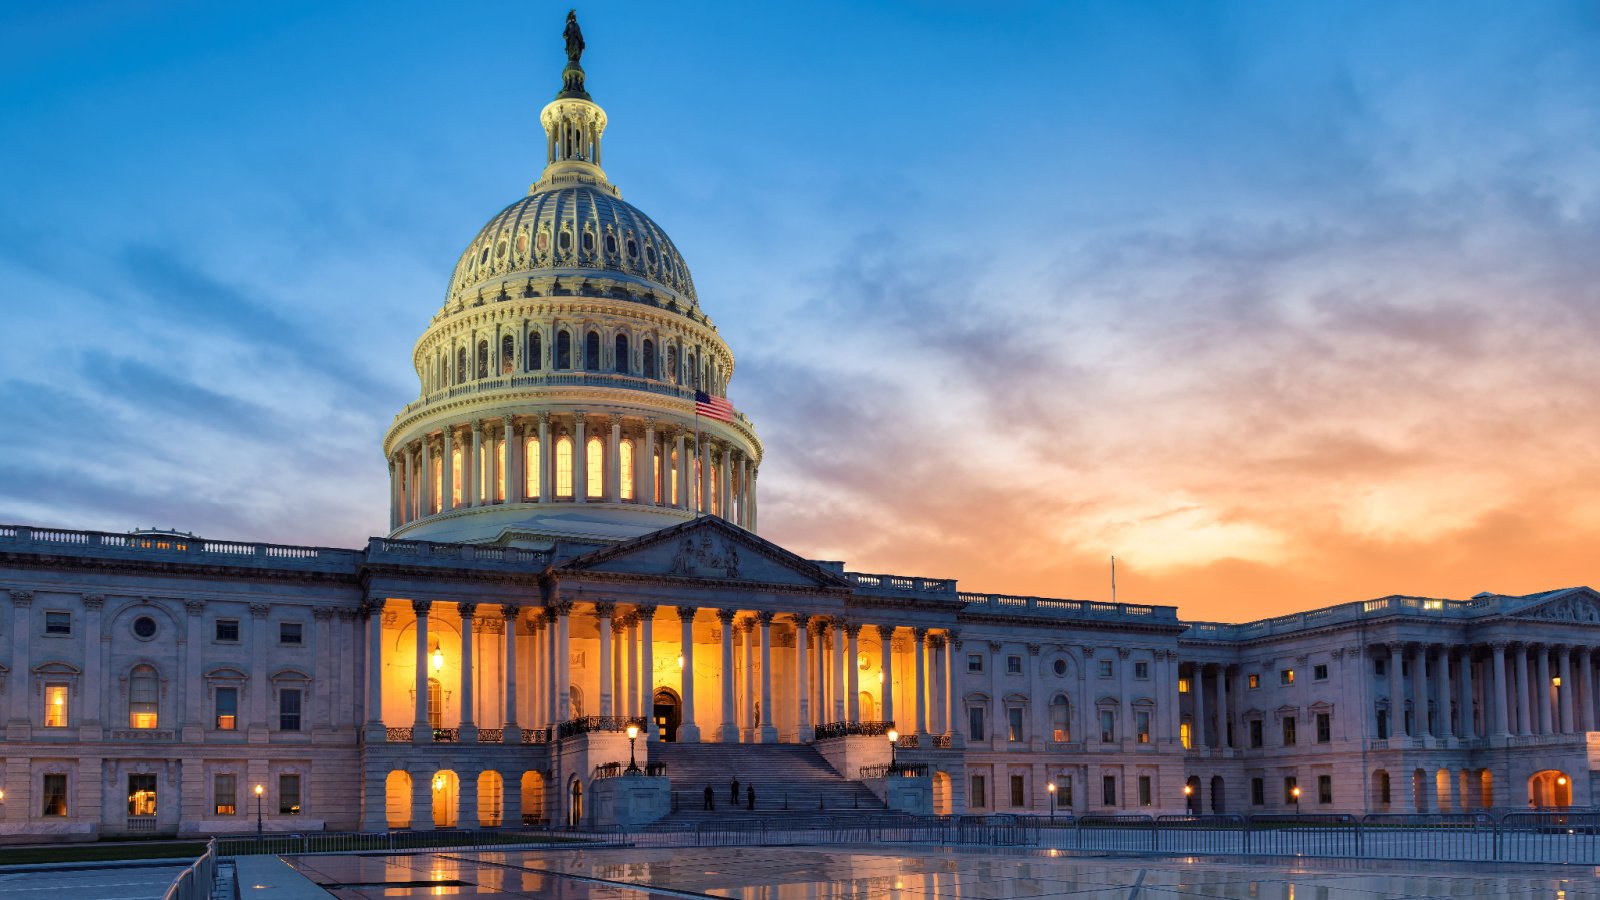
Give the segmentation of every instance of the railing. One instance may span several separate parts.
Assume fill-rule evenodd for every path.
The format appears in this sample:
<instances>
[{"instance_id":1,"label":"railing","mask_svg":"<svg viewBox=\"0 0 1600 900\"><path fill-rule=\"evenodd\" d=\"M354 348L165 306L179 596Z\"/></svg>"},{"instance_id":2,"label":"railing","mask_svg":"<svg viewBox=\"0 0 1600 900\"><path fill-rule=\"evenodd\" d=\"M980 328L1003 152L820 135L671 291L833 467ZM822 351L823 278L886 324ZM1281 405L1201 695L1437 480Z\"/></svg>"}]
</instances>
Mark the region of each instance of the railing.
<instances>
[{"instance_id":1,"label":"railing","mask_svg":"<svg viewBox=\"0 0 1600 900\"><path fill-rule=\"evenodd\" d=\"M479 728L477 739L479 743L489 743L494 744L503 743L504 739L504 728Z\"/></svg>"},{"instance_id":2,"label":"railing","mask_svg":"<svg viewBox=\"0 0 1600 900\"><path fill-rule=\"evenodd\" d=\"M594 766L593 778L602 779L620 777L658 777L666 775L666 764L661 762L651 762L642 767L635 767L631 771L620 762L612 762Z\"/></svg>"},{"instance_id":3,"label":"railing","mask_svg":"<svg viewBox=\"0 0 1600 900\"><path fill-rule=\"evenodd\" d=\"M164 900L210 900L215 879L216 841L212 840L207 843L206 851L189 866L182 870L164 895Z\"/></svg>"},{"instance_id":4,"label":"railing","mask_svg":"<svg viewBox=\"0 0 1600 900\"><path fill-rule=\"evenodd\" d=\"M816 741L835 739L851 735L884 736L893 728L893 722L872 721L870 722L839 722L822 724L816 727L814 737Z\"/></svg>"},{"instance_id":5,"label":"railing","mask_svg":"<svg viewBox=\"0 0 1600 900\"><path fill-rule=\"evenodd\" d=\"M646 720L642 718L619 716L588 716L559 723L557 735L562 739L588 733L605 732L621 732L626 730L629 725L636 725L642 732L646 727Z\"/></svg>"},{"instance_id":6,"label":"railing","mask_svg":"<svg viewBox=\"0 0 1600 900\"><path fill-rule=\"evenodd\" d=\"M126 831L131 834L150 834L156 832L157 822L155 816L128 816L126 820Z\"/></svg>"},{"instance_id":7,"label":"railing","mask_svg":"<svg viewBox=\"0 0 1600 900\"><path fill-rule=\"evenodd\" d=\"M920 737L916 734L904 734L899 736L895 743L899 749L920 749Z\"/></svg>"},{"instance_id":8,"label":"railing","mask_svg":"<svg viewBox=\"0 0 1600 900\"><path fill-rule=\"evenodd\" d=\"M1152 619L1177 622L1177 607L1071 600L1023 596L960 592L957 596L966 603L964 612L1080 618L1124 618L1143 621Z\"/></svg>"},{"instance_id":9,"label":"railing","mask_svg":"<svg viewBox=\"0 0 1600 900\"><path fill-rule=\"evenodd\" d=\"M213 839L216 859L248 855L271 854L336 853L358 851L397 851L436 848L486 849L525 845L548 844L552 839L553 829L536 826L543 821L534 814L534 827L488 829L461 829L399 830L379 832L314 832L282 834L224 836ZM567 842L574 838L563 836L555 839Z\"/></svg>"},{"instance_id":10,"label":"railing","mask_svg":"<svg viewBox=\"0 0 1600 900\"><path fill-rule=\"evenodd\" d=\"M859 777L863 780L893 777L920 778L929 777L929 767L925 764L892 763L861 767Z\"/></svg>"},{"instance_id":11,"label":"railing","mask_svg":"<svg viewBox=\"0 0 1600 900\"><path fill-rule=\"evenodd\" d=\"M409 727L388 727L386 730L386 741L393 743L410 743L413 739L413 728Z\"/></svg>"},{"instance_id":12,"label":"railing","mask_svg":"<svg viewBox=\"0 0 1600 900\"><path fill-rule=\"evenodd\" d=\"M348 568L353 572L361 557L360 551L335 548L213 541L189 535L145 534L126 534L41 528L26 526L0 526L0 539L24 544L47 545L53 550L68 550L78 554L87 553L127 557L206 558L221 562L266 561L292 560L313 563L319 568Z\"/></svg>"},{"instance_id":13,"label":"railing","mask_svg":"<svg viewBox=\"0 0 1600 900\"><path fill-rule=\"evenodd\" d=\"M931 736L932 746L936 749L951 749L951 734L936 734Z\"/></svg>"},{"instance_id":14,"label":"railing","mask_svg":"<svg viewBox=\"0 0 1600 900\"><path fill-rule=\"evenodd\" d=\"M460 728L432 728L432 740L436 743L458 743L460 740Z\"/></svg>"},{"instance_id":15,"label":"railing","mask_svg":"<svg viewBox=\"0 0 1600 900\"><path fill-rule=\"evenodd\" d=\"M938 579L853 572L846 571L843 575L859 587L888 592L920 594L932 593L954 595L957 591L957 581L953 579Z\"/></svg>"},{"instance_id":16,"label":"railing","mask_svg":"<svg viewBox=\"0 0 1600 900\"><path fill-rule=\"evenodd\" d=\"M451 562L485 562L502 564L543 567L551 561L549 551L483 545L380 538L370 538L368 545L369 558L390 555Z\"/></svg>"}]
</instances>

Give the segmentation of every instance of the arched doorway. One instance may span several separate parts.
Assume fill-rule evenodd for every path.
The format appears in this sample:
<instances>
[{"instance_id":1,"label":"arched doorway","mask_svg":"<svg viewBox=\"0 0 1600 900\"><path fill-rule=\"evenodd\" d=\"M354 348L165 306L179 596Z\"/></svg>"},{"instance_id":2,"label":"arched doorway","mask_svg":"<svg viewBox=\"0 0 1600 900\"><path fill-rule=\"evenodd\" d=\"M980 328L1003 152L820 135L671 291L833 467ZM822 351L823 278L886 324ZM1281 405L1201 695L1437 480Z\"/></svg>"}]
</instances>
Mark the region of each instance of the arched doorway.
<instances>
[{"instance_id":1,"label":"arched doorway","mask_svg":"<svg viewBox=\"0 0 1600 900\"><path fill-rule=\"evenodd\" d=\"M1225 785L1224 780L1220 775L1216 775L1211 778L1210 789L1211 811L1216 814L1225 813Z\"/></svg>"},{"instance_id":2,"label":"arched doorway","mask_svg":"<svg viewBox=\"0 0 1600 900\"><path fill-rule=\"evenodd\" d=\"M933 811L935 815L949 815L953 814L952 805L952 788L951 779L948 773L941 771L935 771L933 778Z\"/></svg>"},{"instance_id":3,"label":"arched doorway","mask_svg":"<svg viewBox=\"0 0 1600 900\"><path fill-rule=\"evenodd\" d=\"M1425 770L1418 768L1412 772L1412 792L1415 811L1419 813L1427 813L1431 811L1428 801L1431 792L1431 780Z\"/></svg>"},{"instance_id":4,"label":"arched doorway","mask_svg":"<svg viewBox=\"0 0 1600 900\"><path fill-rule=\"evenodd\" d=\"M432 812L434 827L439 828L456 828L459 796L459 781L455 772L448 770L440 770L434 774L432 781Z\"/></svg>"},{"instance_id":5,"label":"arched doorway","mask_svg":"<svg viewBox=\"0 0 1600 900\"><path fill-rule=\"evenodd\" d=\"M411 823L412 789L412 781L410 773L404 770L392 770L387 776L385 785L386 819L387 826L391 829L409 828Z\"/></svg>"},{"instance_id":6,"label":"arched doorway","mask_svg":"<svg viewBox=\"0 0 1600 900\"><path fill-rule=\"evenodd\" d=\"M1381 769L1374 772L1371 781L1372 793L1371 802L1373 807L1385 810L1390 806L1392 801L1390 775L1386 770Z\"/></svg>"},{"instance_id":7,"label":"arched doorway","mask_svg":"<svg viewBox=\"0 0 1600 900\"><path fill-rule=\"evenodd\" d=\"M499 772L490 770L481 773L478 779L478 803L477 818L479 827L500 827L503 823L503 802L502 798L503 782Z\"/></svg>"},{"instance_id":8,"label":"arched doorway","mask_svg":"<svg viewBox=\"0 0 1600 900\"><path fill-rule=\"evenodd\" d=\"M1544 770L1531 776L1528 783L1530 805L1537 808L1570 806L1572 802L1572 781L1564 772L1557 770Z\"/></svg>"},{"instance_id":9,"label":"arched doorway","mask_svg":"<svg viewBox=\"0 0 1600 900\"><path fill-rule=\"evenodd\" d=\"M570 783L569 794L568 827L575 829L582 825L583 815L583 788L582 781L575 776Z\"/></svg>"},{"instance_id":10,"label":"arched doorway","mask_svg":"<svg viewBox=\"0 0 1600 900\"><path fill-rule=\"evenodd\" d=\"M653 718L663 741L676 742L678 729L681 723L681 702L676 692L666 688L660 688L655 693L653 700Z\"/></svg>"},{"instance_id":11,"label":"arched doorway","mask_svg":"<svg viewBox=\"0 0 1600 900\"><path fill-rule=\"evenodd\" d=\"M1184 787L1185 813L1191 815L1197 815L1203 812L1202 806L1203 798L1201 791L1201 781L1199 777L1191 775L1186 779Z\"/></svg>"},{"instance_id":12,"label":"arched doorway","mask_svg":"<svg viewBox=\"0 0 1600 900\"><path fill-rule=\"evenodd\" d=\"M1452 809L1451 776L1448 769L1440 768L1435 772L1435 809L1440 812L1448 812Z\"/></svg>"},{"instance_id":13,"label":"arched doorway","mask_svg":"<svg viewBox=\"0 0 1600 900\"><path fill-rule=\"evenodd\" d=\"M877 702L873 694L867 691L860 691L858 697L860 720L866 722L878 721Z\"/></svg>"},{"instance_id":14,"label":"arched doorway","mask_svg":"<svg viewBox=\"0 0 1600 900\"><path fill-rule=\"evenodd\" d=\"M522 825L537 825L545 823L544 800L544 782L542 774L536 771L525 771L521 778L520 789Z\"/></svg>"}]
</instances>

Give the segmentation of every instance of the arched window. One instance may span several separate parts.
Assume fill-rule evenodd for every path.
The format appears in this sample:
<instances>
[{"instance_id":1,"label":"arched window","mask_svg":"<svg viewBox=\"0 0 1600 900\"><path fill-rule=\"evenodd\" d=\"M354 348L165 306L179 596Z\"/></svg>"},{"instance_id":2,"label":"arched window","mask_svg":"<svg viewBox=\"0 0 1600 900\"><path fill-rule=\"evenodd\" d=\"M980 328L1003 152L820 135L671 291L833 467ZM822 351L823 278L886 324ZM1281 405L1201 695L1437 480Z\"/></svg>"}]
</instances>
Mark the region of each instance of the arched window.
<instances>
[{"instance_id":1,"label":"arched window","mask_svg":"<svg viewBox=\"0 0 1600 900\"><path fill-rule=\"evenodd\" d=\"M525 450L525 493L527 497L534 499L540 499L540 443L537 437L530 437L527 442Z\"/></svg>"},{"instance_id":2,"label":"arched window","mask_svg":"<svg viewBox=\"0 0 1600 900\"><path fill-rule=\"evenodd\" d=\"M556 464L556 496L562 498L571 498L573 494L573 440L568 436L562 436L557 441L555 458Z\"/></svg>"},{"instance_id":3,"label":"arched window","mask_svg":"<svg viewBox=\"0 0 1600 900\"><path fill-rule=\"evenodd\" d=\"M432 512L441 511L442 507L443 474L442 466L434 464L432 474ZM428 456L436 456L430 452Z\"/></svg>"},{"instance_id":4,"label":"arched window","mask_svg":"<svg viewBox=\"0 0 1600 900\"><path fill-rule=\"evenodd\" d=\"M571 334L564 330L557 333L555 369L566 370L572 368L572 357Z\"/></svg>"},{"instance_id":5,"label":"arched window","mask_svg":"<svg viewBox=\"0 0 1600 900\"><path fill-rule=\"evenodd\" d=\"M501 374L506 375L512 374L514 367L514 338L508 334L502 337L501 344Z\"/></svg>"},{"instance_id":6,"label":"arched window","mask_svg":"<svg viewBox=\"0 0 1600 900\"><path fill-rule=\"evenodd\" d=\"M464 346L458 348L457 352L456 369L456 384L463 384L466 380L468 368L467 351Z\"/></svg>"},{"instance_id":7,"label":"arched window","mask_svg":"<svg viewBox=\"0 0 1600 900\"><path fill-rule=\"evenodd\" d=\"M136 729L153 729L158 727L158 714L159 680L155 669L147 665L141 665L134 668L130 674L128 685L129 697L129 727Z\"/></svg>"},{"instance_id":8,"label":"arched window","mask_svg":"<svg viewBox=\"0 0 1600 900\"><path fill-rule=\"evenodd\" d=\"M657 372L655 353L655 346L653 340L645 339L642 345L643 378L654 379L658 377Z\"/></svg>"},{"instance_id":9,"label":"arched window","mask_svg":"<svg viewBox=\"0 0 1600 900\"><path fill-rule=\"evenodd\" d=\"M496 460L495 483L496 489L495 498L496 502L506 502L507 443L503 439L494 442L497 450Z\"/></svg>"},{"instance_id":10,"label":"arched window","mask_svg":"<svg viewBox=\"0 0 1600 900\"><path fill-rule=\"evenodd\" d=\"M487 340L480 340L477 347L477 378L481 379L489 377L489 345Z\"/></svg>"},{"instance_id":11,"label":"arched window","mask_svg":"<svg viewBox=\"0 0 1600 900\"><path fill-rule=\"evenodd\" d=\"M452 447L450 491L445 504L450 507L454 507L463 493L462 476L462 450L460 446Z\"/></svg>"},{"instance_id":12,"label":"arched window","mask_svg":"<svg viewBox=\"0 0 1600 900\"><path fill-rule=\"evenodd\" d=\"M654 456L651 462L652 472L657 474L654 480L654 495L651 502L661 506L663 498L663 480L660 476L662 463L662 450L658 445L654 450Z\"/></svg>"},{"instance_id":13,"label":"arched window","mask_svg":"<svg viewBox=\"0 0 1600 900\"><path fill-rule=\"evenodd\" d=\"M586 443L586 498L601 498L604 493L604 466L603 443L598 436L590 436Z\"/></svg>"},{"instance_id":14,"label":"arched window","mask_svg":"<svg viewBox=\"0 0 1600 900\"><path fill-rule=\"evenodd\" d=\"M720 478L721 466L713 461L709 470L709 508L705 511L714 514L721 514Z\"/></svg>"},{"instance_id":15,"label":"arched window","mask_svg":"<svg viewBox=\"0 0 1600 900\"><path fill-rule=\"evenodd\" d=\"M543 360L542 343L542 335L536 331L529 331L526 347L526 370L535 371L542 369Z\"/></svg>"},{"instance_id":16,"label":"arched window","mask_svg":"<svg viewBox=\"0 0 1600 900\"><path fill-rule=\"evenodd\" d=\"M574 685L569 687L569 698L572 720L581 719L584 715L583 708L584 710L583 695L581 689Z\"/></svg>"},{"instance_id":17,"label":"arched window","mask_svg":"<svg viewBox=\"0 0 1600 900\"><path fill-rule=\"evenodd\" d=\"M614 356L614 368L617 373L627 374L630 370L630 344L627 335L620 334L615 337Z\"/></svg>"},{"instance_id":18,"label":"arched window","mask_svg":"<svg viewBox=\"0 0 1600 900\"><path fill-rule=\"evenodd\" d=\"M671 452L669 481L670 495L667 500L669 505L677 506L680 502L679 471L679 455L676 449Z\"/></svg>"},{"instance_id":19,"label":"arched window","mask_svg":"<svg viewBox=\"0 0 1600 900\"><path fill-rule=\"evenodd\" d=\"M666 380L674 384L679 383L678 359L676 347L672 346L668 346L666 350L666 363L665 368Z\"/></svg>"},{"instance_id":20,"label":"arched window","mask_svg":"<svg viewBox=\"0 0 1600 900\"><path fill-rule=\"evenodd\" d=\"M619 455L620 495L623 500L634 500L634 445L632 440L623 440L619 446Z\"/></svg>"},{"instance_id":21,"label":"arched window","mask_svg":"<svg viewBox=\"0 0 1600 900\"><path fill-rule=\"evenodd\" d=\"M1067 742L1071 740L1070 721L1070 708L1067 698L1063 695L1058 695L1051 701L1050 710L1052 742Z\"/></svg>"},{"instance_id":22,"label":"arched window","mask_svg":"<svg viewBox=\"0 0 1600 900\"><path fill-rule=\"evenodd\" d=\"M444 705L442 684L438 678L428 678L428 720L432 729L439 729L443 727Z\"/></svg>"},{"instance_id":23,"label":"arched window","mask_svg":"<svg viewBox=\"0 0 1600 900\"><path fill-rule=\"evenodd\" d=\"M700 373L697 356L691 353L688 359L688 367L690 371L691 386L695 389L701 388Z\"/></svg>"},{"instance_id":24,"label":"arched window","mask_svg":"<svg viewBox=\"0 0 1600 900\"><path fill-rule=\"evenodd\" d=\"M691 491L690 504L692 509L702 512L710 512L701 507L701 490L704 474L702 470L702 461L697 455L693 462L692 484L685 486Z\"/></svg>"},{"instance_id":25,"label":"arched window","mask_svg":"<svg viewBox=\"0 0 1600 900\"><path fill-rule=\"evenodd\" d=\"M585 369L591 371L599 371L601 367L600 356L600 337L597 331L590 330L585 339Z\"/></svg>"}]
</instances>

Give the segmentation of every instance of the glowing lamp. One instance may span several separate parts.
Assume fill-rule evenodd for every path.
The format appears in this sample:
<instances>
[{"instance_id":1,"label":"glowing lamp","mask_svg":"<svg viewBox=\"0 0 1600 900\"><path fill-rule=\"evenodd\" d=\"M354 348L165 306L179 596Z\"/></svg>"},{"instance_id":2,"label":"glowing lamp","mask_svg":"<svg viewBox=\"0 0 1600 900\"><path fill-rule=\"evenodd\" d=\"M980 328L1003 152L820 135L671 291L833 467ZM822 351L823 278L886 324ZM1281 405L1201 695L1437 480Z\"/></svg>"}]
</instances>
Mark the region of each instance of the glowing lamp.
<instances>
[{"instance_id":1,"label":"glowing lamp","mask_svg":"<svg viewBox=\"0 0 1600 900\"><path fill-rule=\"evenodd\" d=\"M880 685L884 683L885 677L884 673L880 670L877 674L877 679Z\"/></svg>"},{"instance_id":2,"label":"glowing lamp","mask_svg":"<svg viewBox=\"0 0 1600 900\"><path fill-rule=\"evenodd\" d=\"M640 730L636 724L629 724L626 729L626 733L630 741L636 739Z\"/></svg>"},{"instance_id":3,"label":"glowing lamp","mask_svg":"<svg viewBox=\"0 0 1600 900\"><path fill-rule=\"evenodd\" d=\"M1563 786L1567 784L1568 780L1565 776L1561 776L1556 779L1556 783Z\"/></svg>"},{"instance_id":4,"label":"glowing lamp","mask_svg":"<svg viewBox=\"0 0 1600 900\"><path fill-rule=\"evenodd\" d=\"M436 792L444 790L445 782L442 776L436 776L433 782L433 788Z\"/></svg>"},{"instance_id":5,"label":"glowing lamp","mask_svg":"<svg viewBox=\"0 0 1600 900\"><path fill-rule=\"evenodd\" d=\"M684 657L681 653L677 657L677 666L681 671L684 667Z\"/></svg>"},{"instance_id":6,"label":"glowing lamp","mask_svg":"<svg viewBox=\"0 0 1600 900\"><path fill-rule=\"evenodd\" d=\"M887 733L888 740L892 743L897 743L899 735L898 731L894 729L890 729Z\"/></svg>"},{"instance_id":7,"label":"glowing lamp","mask_svg":"<svg viewBox=\"0 0 1600 900\"><path fill-rule=\"evenodd\" d=\"M1297 786L1292 789L1292 794L1297 800L1301 795L1301 789Z\"/></svg>"},{"instance_id":8,"label":"glowing lamp","mask_svg":"<svg viewBox=\"0 0 1600 900\"><path fill-rule=\"evenodd\" d=\"M259 798L264 792L264 786L260 784L256 784L254 788L254 792Z\"/></svg>"},{"instance_id":9,"label":"glowing lamp","mask_svg":"<svg viewBox=\"0 0 1600 900\"><path fill-rule=\"evenodd\" d=\"M1552 682L1552 685L1556 687L1560 687L1562 683L1561 676L1555 676L1551 678Z\"/></svg>"},{"instance_id":10,"label":"glowing lamp","mask_svg":"<svg viewBox=\"0 0 1600 900\"><path fill-rule=\"evenodd\" d=\"M1047 791L1054 795L1057 790L1057 785L1053 782L1047 783Z\"/></svg>"},{"instance_id":11,"label":"glowing lamp","mask_svg":"<svg viewBox=\"0 0 1600 900\"><path fill-rule=\"evenodd\" d=\"M1191 785L1185 784L1183 790L1185 795L1188 796L1193 794L1193 786Z\"/></svg>"},{"instance_id":12,"label":"glowing lamp","mask_svg":"<svg viewBox=\"0 0 1600 900\"><path fill-rule=\"evenodd\" d=\"M434 671L438 672L442 670L444 666L444 655L441 649L436 649L431 656L431 664Z\"/></svg>"}]
</instances>

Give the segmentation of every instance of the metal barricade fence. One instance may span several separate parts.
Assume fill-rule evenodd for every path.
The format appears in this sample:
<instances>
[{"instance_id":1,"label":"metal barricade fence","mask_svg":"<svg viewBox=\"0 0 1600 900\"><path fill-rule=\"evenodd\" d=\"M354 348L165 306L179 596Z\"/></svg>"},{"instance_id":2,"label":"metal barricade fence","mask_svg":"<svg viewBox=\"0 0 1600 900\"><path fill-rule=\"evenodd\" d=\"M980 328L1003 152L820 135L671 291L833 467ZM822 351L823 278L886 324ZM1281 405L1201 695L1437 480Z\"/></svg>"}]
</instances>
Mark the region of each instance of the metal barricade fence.
<instances>
[{"instance_id":1,"label":"metal barricade fence","mask_svg":"<svg viewBox=\"0 0 1600 900\"><path fill-rule=\"evenodd\" d=\"M1156 836L1156 851L1190 854L1244 854L1249 852L1250 832L1245 818L1239 815L1217 814L1213 815L1165 815L1157 817L1154 828Z\"/></svg>"},{"instance_id":2,"label":"metal barricade fence","mask_svg":"<svg viewBox=\"0 0 1600 900\"><path fill-rule=\"evenodd\" d=\"M1503 861L1600 865L1600 812L1541 811L1504 814L1498 824L1498 852L1495 858Z\"/></svg>"},{"instance_id":3,"label":"metal barricade fence","mask_svg":"<svg viewBox=\"0 0 1600 900\"><path fill-rule=\"evenodd\" d=\"M1359 821L1353 815L1339 814L1311 815L1258 815L1248 817L1249 853L1262 855L1291 856L1353 857L1362 855L1362 835Z\"/></svg>"},{"instance_id":4,"label":"metal barricade fence","mask_svg":"<svg viewBox=\"0 0 1600 900\"><path fill-rule=\"evenodd\" d=\"M1375 814L1364 816L1360 821L1362 854L1368 858L1417 859L1452 861L1491 860L1495 858L1497 831L1493 817L1483 813L1461 813L1457 814Z\"/></svg>"},{"instance_id":5,"label":"metal barricade fence","mask_svg":"<svg viewBox=\"0 0 1600 900\"><path fill-rule=\"evenodd\" d=\"M1075 821L1070 849L1119 852L1151 852L1157 849L1156 820L1149 815L1087 815L1078 817Z\"/></svg>"},{"instance_id":6,"label":"metal barricade fence","mask_svg":"<svg viewBox=\"0 0 1600 900\"><path fill-rule=\"evenodd\" d=\"M164 895L164 900L209 900L212 892L215 875L215 866L217 857L215 840L210 840L203 854L190 865L182 870Z\"/></svg>"}]
</instances>

